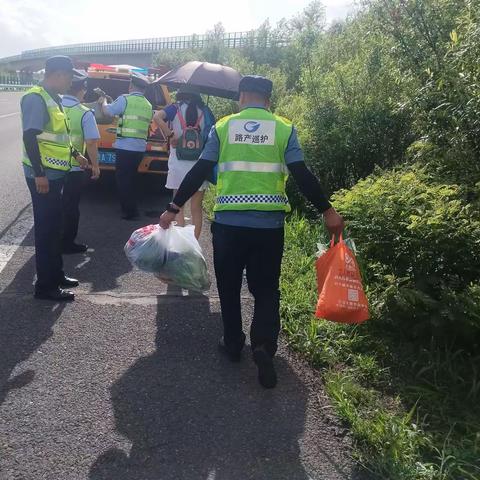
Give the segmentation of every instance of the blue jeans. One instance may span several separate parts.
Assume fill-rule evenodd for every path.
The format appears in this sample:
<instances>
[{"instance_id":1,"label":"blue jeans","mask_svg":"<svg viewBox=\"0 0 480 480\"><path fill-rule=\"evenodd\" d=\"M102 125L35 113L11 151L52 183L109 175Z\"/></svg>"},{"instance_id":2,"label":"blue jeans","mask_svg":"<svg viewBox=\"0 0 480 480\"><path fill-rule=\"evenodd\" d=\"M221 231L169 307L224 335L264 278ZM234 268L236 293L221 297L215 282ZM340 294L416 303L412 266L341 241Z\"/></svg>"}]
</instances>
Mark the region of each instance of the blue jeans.
<instances>
[{"instance_id":1,"label":"blue jeans","mask_svg":"<svg viewBox=\"0 0 480 480\"><path fill-rule=\"evenodd\" d=\"M35 180L27 177L26 181L31 194L34 216L35 250L37 277L35 288L37 292L47 292L57 288L64 276L61 249L62 223L62 191L65 179L49 180L49 192L46 194L39 194L36 189Z\"/></svg>"}]
</instances>

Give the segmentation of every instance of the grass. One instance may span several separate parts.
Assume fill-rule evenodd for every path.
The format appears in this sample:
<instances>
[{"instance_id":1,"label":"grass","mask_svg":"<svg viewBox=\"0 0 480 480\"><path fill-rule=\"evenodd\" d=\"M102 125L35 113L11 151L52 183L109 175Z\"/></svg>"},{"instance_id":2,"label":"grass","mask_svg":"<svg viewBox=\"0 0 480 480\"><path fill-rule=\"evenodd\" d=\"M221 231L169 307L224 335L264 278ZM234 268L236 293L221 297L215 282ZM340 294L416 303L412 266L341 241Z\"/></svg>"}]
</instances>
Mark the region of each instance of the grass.
<instances>
[{"instance_id":1,"label":"grass","mask_svg":"<svg viewBox=\"0 0 480 480\"><path fill-rule=\"evenodd\" d=\"M373 318L361 326L345 326L316 319L313 315L317 298L314 264L318 240L322 234L322 228L299 216L292 215L286 225L286 244L281 283L282 297L281 311L283 334L291 348L302 354L323 376L326 390L338 415L350 429L355 442L354 457L375 478L386 480L480 480L480 356L435 345L417 345L393 332L375 312L375 292L367 290L372 304ZM214 203L214 189L209 189L204 202L206 213L211 217Z\"/></svg>"},{"instance_id":2,"label":"grass","mask_svg":"<svg viewBox=\"0 0 480 480\"><path fill-rule=\"evenodd\" d=\"M373 307L373 319L361 326L345 326L315 319L313 315L316 299L314 266L316 243L321 234L321 229L298 216L292 216L286 225L286 247L282 278L282 305L281 310L284 334L291 347L307 357L323 374L327 391L338 414L350 428L355 442L355 457L375 478L393 480L480 480L480 357L461 351L454 351L434 344L416 345L392 332L376 315Z\"/></svg>"}]
</instances>

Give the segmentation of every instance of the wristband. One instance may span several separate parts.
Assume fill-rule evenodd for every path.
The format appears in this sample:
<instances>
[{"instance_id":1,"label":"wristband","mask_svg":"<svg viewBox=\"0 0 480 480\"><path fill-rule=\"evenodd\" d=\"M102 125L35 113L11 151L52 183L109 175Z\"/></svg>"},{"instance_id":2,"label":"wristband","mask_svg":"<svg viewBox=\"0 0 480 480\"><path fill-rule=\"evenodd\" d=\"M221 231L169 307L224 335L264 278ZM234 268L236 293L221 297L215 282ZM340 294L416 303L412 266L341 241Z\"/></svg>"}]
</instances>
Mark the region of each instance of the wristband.
<instances>
[{"instance_id":1,"label":"wristband","mask_svg":"<svg viewBox=\"0 0 480 480\"><path fill-rule=\"evenodd\" d=\"M180 211L181 210L172 203L169 203L166 210L171 213L178 214Z\"/></svg>"}]
</instances>

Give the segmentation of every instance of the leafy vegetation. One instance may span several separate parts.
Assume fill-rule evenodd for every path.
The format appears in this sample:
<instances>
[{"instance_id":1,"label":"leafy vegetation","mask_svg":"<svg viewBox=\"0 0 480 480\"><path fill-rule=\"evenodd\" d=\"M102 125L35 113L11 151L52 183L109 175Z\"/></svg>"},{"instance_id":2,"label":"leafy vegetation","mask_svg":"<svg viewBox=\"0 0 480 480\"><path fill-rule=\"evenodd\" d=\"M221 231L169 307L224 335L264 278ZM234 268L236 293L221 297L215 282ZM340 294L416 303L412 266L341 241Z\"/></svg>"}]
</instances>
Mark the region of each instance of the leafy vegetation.
<instances>
[{"instance_id":1,"label":"leafy vegetation","mask_svg":"<svg viewBox=\"0 0 480 480\"><path fill-rule=\"evenodd\" d=\"M286 249L282 281L282 313L284 333L291 346L304 354L324 375L326 388L338 413L349 426L356 441L355 454L359 462L380 479L480 480L480 62L480 0L365 0L347 21L326 25L322 4L314 1L305 12L272 28L267 22L260 29L261 42L230 52L213 40L211 49L195 53L196 58L227 63L246 73L259 73L272 77L277 91L272 104L276 112L291 118L297 126L309 166L319 176L348 223L348 234L355 239L371 306L372 320L358 327L332 324L313 318L316 293L313 266L317 241L324 235L317 215L289 183L289 194L297 212L288 220ZM232 111L232 105L220 101L213 106L220 115Z\"/></svg>"}]
</instances>

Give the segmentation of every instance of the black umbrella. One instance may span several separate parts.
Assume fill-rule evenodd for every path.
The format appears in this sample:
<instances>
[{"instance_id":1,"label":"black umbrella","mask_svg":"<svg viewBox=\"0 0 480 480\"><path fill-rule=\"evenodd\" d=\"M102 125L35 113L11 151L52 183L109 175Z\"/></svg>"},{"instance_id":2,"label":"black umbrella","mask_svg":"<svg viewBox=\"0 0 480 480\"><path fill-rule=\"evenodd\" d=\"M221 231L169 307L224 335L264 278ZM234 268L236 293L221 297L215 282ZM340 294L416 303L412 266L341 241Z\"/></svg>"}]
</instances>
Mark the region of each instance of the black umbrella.
<instances>
[{"instance_id":1,"label":"black umbrella","mask_svg":"<svg viewBox=\"0 0 480 480\"><path fill-rule=\"evenodd\" d=\"M193 61L168 72L157 80L155 83L159 83L167 86L174 90L182 89L184 91L232 99L238 99L238 91L239 85L242 75L233 68L216 64L205 62Z\"/></svg>"}]
</instances>

